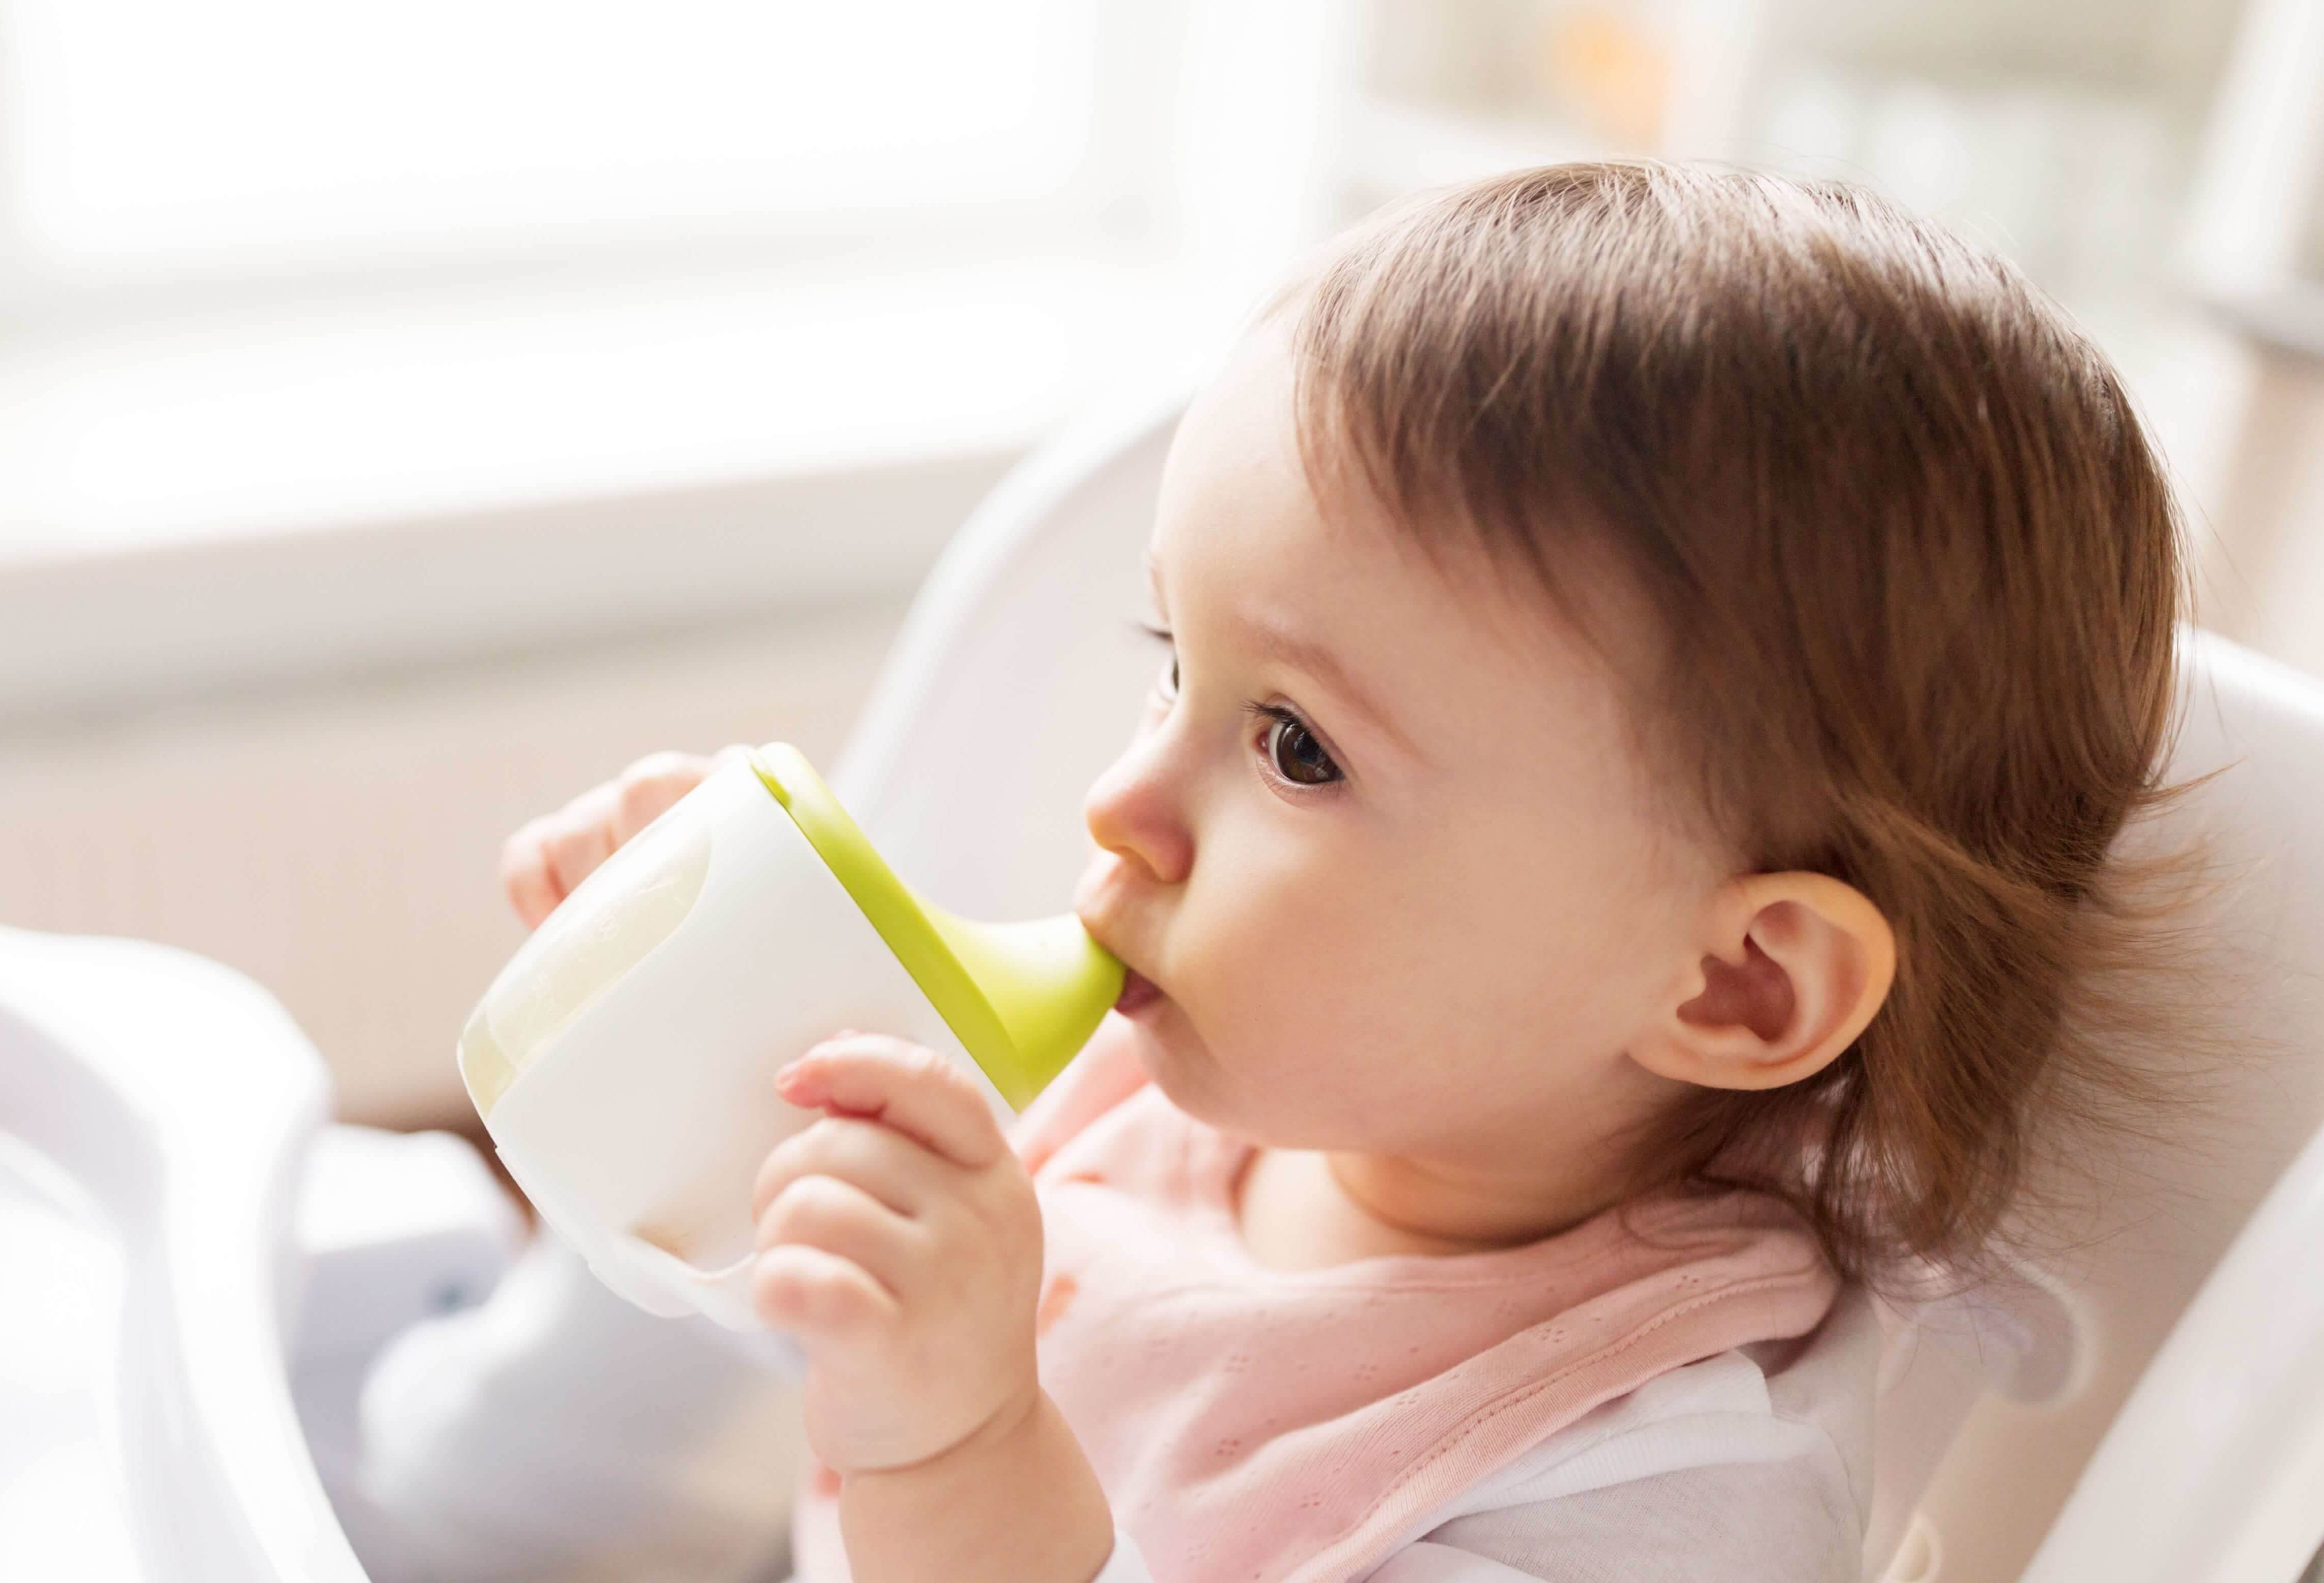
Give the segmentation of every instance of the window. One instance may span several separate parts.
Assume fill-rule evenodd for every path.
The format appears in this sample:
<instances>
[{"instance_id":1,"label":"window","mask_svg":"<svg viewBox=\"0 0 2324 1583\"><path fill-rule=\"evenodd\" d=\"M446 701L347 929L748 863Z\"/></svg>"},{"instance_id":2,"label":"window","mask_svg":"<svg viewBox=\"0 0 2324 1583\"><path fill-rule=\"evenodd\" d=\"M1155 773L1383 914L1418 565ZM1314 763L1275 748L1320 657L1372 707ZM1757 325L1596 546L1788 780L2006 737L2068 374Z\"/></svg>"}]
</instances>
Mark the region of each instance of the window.
<instances>
[{"instance_id":1,"label":"window","mask_svg":"<svg viewBox=\"0 0 2324 1583\"><path fill-rule=\"evenodd\" d=\"M954 216L1059 198L1092 153L1101 9L1088 0L894 0L843 5L791 0L0 0L0 222L18 299L124 283L377 272L402 262L730 235L818 236L927 224L929 205Z\"/></svg>"},{"instance_id":2,"label":"window","mask_svg":"<svg viewBox=\"0 0 2324 1583\"><path fill-rule=\"evenodd\" d=\"M1171 157L1180 5L1033 0L0 0L0 571L16 561L648 492L1018 446L1069 412L1080 390L1170 338L1154 301L1174 263Z\"/></svg>"}]
</instances>

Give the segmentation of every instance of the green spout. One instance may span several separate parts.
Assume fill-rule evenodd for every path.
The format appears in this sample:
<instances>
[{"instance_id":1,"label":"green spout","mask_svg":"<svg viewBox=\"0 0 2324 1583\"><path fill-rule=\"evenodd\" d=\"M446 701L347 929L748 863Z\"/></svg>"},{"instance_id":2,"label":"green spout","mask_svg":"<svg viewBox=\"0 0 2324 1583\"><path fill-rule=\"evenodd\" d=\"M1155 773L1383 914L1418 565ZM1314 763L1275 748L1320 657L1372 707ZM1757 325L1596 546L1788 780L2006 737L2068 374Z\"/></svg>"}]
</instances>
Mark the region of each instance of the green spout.
<instances>
[{"instance_id":1,"label":"green spout","mask_svg":"<svg viewBox=\"0 0 2324 1583\"><path fill-rule=\"evenodd\" d=\"M1085 1044L1120 992L1125 967L1093 940L1074 915L999 925L961 919L922 899L897 877L800 752L787 743L757 749L752 759L757 773L1004 1099L1019 1110L1056 1076Z\"/></svg>"}]
</instances>

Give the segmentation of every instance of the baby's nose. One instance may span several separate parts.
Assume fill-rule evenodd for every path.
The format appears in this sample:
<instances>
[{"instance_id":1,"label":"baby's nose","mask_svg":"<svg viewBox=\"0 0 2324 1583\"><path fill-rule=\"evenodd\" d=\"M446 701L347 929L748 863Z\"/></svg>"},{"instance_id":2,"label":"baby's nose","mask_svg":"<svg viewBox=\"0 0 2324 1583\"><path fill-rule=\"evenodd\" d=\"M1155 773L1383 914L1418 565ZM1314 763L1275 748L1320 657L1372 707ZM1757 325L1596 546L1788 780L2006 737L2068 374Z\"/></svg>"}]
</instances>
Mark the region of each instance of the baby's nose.
<instances>
[{"instance_id":1,"label":"baby's nose","mask_svg":"<svg viewBox=\"0 0 2324 1583\"><path fill-rule=\"evenodd\" d=\"M1093 784L1080 808L1093 840L1114 858L1138 863L1165 887L1182 883L1194 861L1194 846L1173 775L1158 750L1160 732L1131 745Z\"/></svg>"}]
</instances>

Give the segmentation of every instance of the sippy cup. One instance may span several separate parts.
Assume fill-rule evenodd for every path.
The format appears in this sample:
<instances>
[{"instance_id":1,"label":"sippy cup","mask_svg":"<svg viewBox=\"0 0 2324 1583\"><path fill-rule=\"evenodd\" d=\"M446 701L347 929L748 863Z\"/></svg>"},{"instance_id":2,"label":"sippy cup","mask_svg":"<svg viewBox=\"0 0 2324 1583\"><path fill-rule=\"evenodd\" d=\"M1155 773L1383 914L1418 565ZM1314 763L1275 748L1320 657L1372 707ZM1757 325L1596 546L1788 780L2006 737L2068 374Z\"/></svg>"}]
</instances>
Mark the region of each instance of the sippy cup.
<instances>
[{"instance_id":1,"label":"sippy cup","mask_svg":"<svg viewBox=\"0 0 2324 1583\"><path fill-rule=\"evenodd\" d=\"M798 750L779 742L728 760L592 872L541 925L488 988L459 1038L457 1061L467 1090L508 1170L540 1214L615 1292L658 1315L699 1311L736 1330L758 1330L748 1291L753 1179L769 1149L816 1118L777 1097L771 1076L782 1063L844 1026L896 1034L957 1062L1003 1115L1028 1103L1084 1045L1120 992L1125 971L1072 915L1006 925L964 921L921 899L893 873Z\"/></svg>"}]
</instances>

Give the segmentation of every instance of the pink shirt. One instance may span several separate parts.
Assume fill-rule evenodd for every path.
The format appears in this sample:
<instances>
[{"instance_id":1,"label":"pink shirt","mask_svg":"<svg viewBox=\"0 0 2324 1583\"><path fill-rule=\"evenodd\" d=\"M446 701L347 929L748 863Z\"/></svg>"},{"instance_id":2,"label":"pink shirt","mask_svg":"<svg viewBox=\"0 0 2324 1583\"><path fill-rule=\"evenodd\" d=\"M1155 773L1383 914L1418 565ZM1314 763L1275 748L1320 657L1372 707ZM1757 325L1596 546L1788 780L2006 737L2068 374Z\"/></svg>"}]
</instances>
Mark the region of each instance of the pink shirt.
<instances>
[{"instance_id":1,"label":"pink shirt","mask_svg":"<svg viewBox=\"0 0 2324 1583\"><path fill-rule=\"evenodd\" d=\"M1486 1254L1378 1256L1323 1269L1283 1272L1256 1262L1241 1242L1232 1193L1252 1147L1190 1118L1145 1081L1125 1041L1102 1039L1024 1118L1017 1136L1044 1208L1047 1254L1038 1353L1042 1381L1090 1457L1111 1503L1123 1551L1105 1577L1313 1582L1363 1577L1560 1428L1665 1373L1753 1342L1805 1335L1823 1319L1840 1286L1795 1213L1767 1194L1666 1195L1632 1206L1627 1229L1612 1210L1540 1242ZM807 1583L839 1583L847 1574L827 1473L800 1498L794 1558Z\"/></svg>"}]
</instances>

